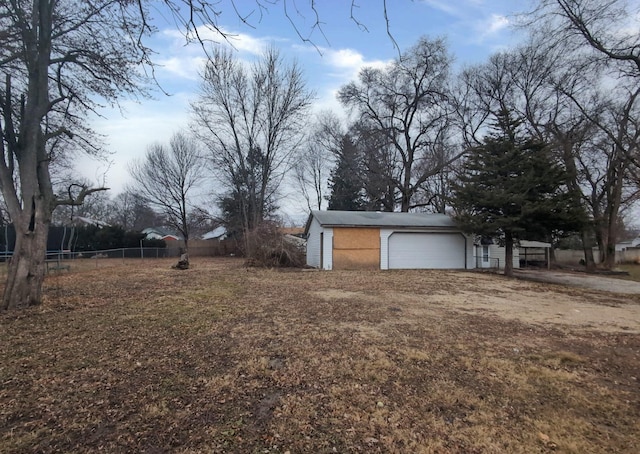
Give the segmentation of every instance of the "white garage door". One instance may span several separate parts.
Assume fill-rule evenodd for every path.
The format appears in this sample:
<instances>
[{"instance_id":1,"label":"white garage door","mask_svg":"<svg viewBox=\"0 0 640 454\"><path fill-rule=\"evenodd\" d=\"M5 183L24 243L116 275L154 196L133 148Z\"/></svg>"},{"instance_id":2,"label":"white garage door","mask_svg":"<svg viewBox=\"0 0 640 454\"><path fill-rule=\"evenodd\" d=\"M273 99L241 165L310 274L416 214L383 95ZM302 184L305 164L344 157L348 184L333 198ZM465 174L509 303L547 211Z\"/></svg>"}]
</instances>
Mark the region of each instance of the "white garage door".
<instances>
[{"instance_id":1,"label":"white garage door","mask_svg":"<svg viewBox=\"0 0 640 454\"><path fill-rule=\"evenodd\" d=\"M395 232L389 238L389 269L465 269L465 239L461 234L441 233L399 233Z\"/></svg>"}]
</instances>

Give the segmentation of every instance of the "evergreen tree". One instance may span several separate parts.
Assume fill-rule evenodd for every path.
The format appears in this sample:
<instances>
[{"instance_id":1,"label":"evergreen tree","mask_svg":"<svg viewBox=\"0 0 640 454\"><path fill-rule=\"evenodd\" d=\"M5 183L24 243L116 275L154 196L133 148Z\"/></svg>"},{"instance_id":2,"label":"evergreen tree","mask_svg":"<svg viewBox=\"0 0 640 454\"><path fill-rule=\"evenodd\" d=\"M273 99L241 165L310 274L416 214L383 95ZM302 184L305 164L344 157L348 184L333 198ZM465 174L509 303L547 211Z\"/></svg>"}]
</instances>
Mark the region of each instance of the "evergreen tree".
<instances>
[{"instance_id":1,"label":"evergreen tree","mask_svg":"<svg viewBox=\"0 0 640 454\"><path fill-rule=\"evenodd\" d=\"M520 138L518 132L519 123L510 118L508 112L503 112L498 118L495 126L496 132L485 139L483 144L470 150L458 181L453 186L453 203L457 213L456 219L467 232L498 238L505 247L505 275L512 275L513 244L519 239L548 237L553 230L578 228L584 220L584 212L580 206L579 199L566 188L567 177L566 170L553 160L550 149L546 144Z\"/></svg>"},{"instance_id":2,"label":"evergreen tree","mask_svg":"<svg viewBox=\"0 0 640 454\"><path fill-rule=\"evenodd\" d=\"M341 147L338 161L330 176L329 183L330 196L328 206L328 210L345 210L352 211L363 210L365 203L363 196L363 192L362 181L359 175L360 171L359 154L355 145L348 136L344 136L341 143Z\"/></svg>"}]
</instances>

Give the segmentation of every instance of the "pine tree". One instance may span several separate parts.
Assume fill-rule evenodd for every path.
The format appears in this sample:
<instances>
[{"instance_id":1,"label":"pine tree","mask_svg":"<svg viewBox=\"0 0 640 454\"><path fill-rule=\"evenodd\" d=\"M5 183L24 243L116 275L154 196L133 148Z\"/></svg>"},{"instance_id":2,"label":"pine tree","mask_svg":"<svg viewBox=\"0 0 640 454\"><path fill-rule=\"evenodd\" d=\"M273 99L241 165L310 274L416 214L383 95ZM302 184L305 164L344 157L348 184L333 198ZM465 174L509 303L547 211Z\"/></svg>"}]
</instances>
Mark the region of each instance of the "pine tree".
<instances>
[{"instance_id":1,"label":"pine tree","mask_svg":"<svg viewBox=\"0 0 640 454\"><path fill-rule=\"evenodd\" d=\"M566 189L567 175L564 169L554 161L550 149L546 144L521 138L518 129L519 123L511 119L508 112L502 112L494 126L496 132L485 139L483 144L470 150L458 181L453 186L453 203L457 213L456 219L467 232L498 238L505 247L505 275L512 275L513 244L519 239L548 236L553 230L578 228L585 216L577 197Z\"/></svg>"},{"instance_id":2,"label":"pine tree","mask_svg":"<svg viewBox=\"0 0 640 454\"><path fill-rule=\"evenodd\" d=\"M328 210L342 210L355 211L362 210L366 204L363 195L362 179L359 176L360 171L359 156L358 151L355 145L348 136L343 136L339 158L335 168L331 172L329 183L330 195L328 201Z\"/></svg>"}]
</instances>

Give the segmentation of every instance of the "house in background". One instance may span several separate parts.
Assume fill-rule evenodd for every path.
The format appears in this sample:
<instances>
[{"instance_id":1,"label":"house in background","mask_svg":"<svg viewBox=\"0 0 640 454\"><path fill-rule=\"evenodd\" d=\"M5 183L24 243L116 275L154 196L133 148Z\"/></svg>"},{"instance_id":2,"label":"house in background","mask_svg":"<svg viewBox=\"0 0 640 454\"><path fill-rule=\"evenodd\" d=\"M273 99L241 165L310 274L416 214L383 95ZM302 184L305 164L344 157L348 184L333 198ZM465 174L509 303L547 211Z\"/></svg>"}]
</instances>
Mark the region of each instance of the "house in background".
<instances>
[{"instance_id":1,"label":"house in background","mask_svg":"<svg viewBox=\"0 0 640 454\"><path fill-rule=\"evenodd\" d=\"M216 240L220 241L224 240L227 236L227 231L225 227L223 226L219 226L214 229L203 234L201 237L202 240Z\"/></svg>"},{"instance_id":2,"label":"house in background","mask_svg":"<svg viewBox=\"0 0 640 454\"><path fill-rule=\"evenodd\" d=\"M164 228L158 227L150 227L143 229L141 233L146 234L145 239L149 240L153 240L155 239L159 240L172 241L177 241L183 239L175 234L170 232Z\"/></svg>"},{"instance_id":3,"label":"house in background","mask_svg":"<svg viewBox=\"0 0 640 454\"><path fill-rule=\"evenodd\" d=\"M102 221L86 217L80 216L73 216L71 223L74 225L94 225L100 227L110 227L110 224L107 223Z\"/></svg>"},{"instance_id":4,"label":"house in background","mask_svg":"<svg viewBox=\"0 0 640 454\"><path fill-rule=\"evenodd\" d=\"M450 217L442 214L340 211L313 211L307 221L305 231L307 238L307 265L326 270L340 269L470 269L475 267L473 238L464 234L457 226Z\"/></svg>"},{"instance_id":5,"label":"house in background","mask_svg":"<svg viewBox=\"0 0 640 454\"><path fill-rule=\"evenodd\" d=\"M624 251L631 248L636 248L640 247L640 235L635 238L627 241L623 241L615 244L615 251L618 252Z\"/></svg>"}]
</instances>

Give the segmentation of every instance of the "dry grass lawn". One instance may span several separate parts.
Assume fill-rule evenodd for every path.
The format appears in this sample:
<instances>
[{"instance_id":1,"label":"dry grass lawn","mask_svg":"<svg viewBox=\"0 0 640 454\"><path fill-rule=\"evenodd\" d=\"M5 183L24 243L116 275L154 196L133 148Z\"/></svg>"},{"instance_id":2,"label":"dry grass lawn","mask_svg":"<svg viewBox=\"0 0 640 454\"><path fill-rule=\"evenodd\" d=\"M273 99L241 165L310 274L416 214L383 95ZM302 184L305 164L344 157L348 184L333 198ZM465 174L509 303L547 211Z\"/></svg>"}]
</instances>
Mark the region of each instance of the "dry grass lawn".
<instances>
[{"instance_id":1,"label":"dry grass lawn","mask_svg":"<svg viewBox=\"0 0 640 454\"><path fill-rule=\"evenodd\" d=\"M51 274L46 283L46 302L42 307L0 315L0 453L62 452L289 453L375 452L396 453L639 453L640 449L640 296L620 296L508 279L488 274L444 271L354 272L287 271L246 269L239 260L195 259L191 270L170 270L171 261L115 262L111 266Z\"/></svg>"}]
</instances>

